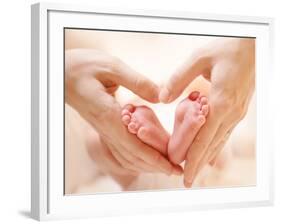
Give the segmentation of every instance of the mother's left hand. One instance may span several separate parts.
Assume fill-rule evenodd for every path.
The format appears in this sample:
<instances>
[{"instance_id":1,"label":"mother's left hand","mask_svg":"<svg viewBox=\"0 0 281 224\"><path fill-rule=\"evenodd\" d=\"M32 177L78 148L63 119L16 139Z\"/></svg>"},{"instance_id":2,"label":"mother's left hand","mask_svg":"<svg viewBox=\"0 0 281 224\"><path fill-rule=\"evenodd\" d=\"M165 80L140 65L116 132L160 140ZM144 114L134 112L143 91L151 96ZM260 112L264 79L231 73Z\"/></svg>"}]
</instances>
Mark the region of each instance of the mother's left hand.
<instances>
[{"instance_id":1,"label":"mother's left hand","mask_svg":"<svg viewBox=\"0 0 281 224\"><path fill-rule=\"evenodd\" d=\"M185 174L185 186L190 187L197 175L204 165L212 161L218 154L223 147L224 143L237 123L245 116L255 85L255 40L251 39L238 39L234 38L229 40L219 39L208 46L197 51L178 71L170 80L168 84L160 91L160 100L165 103L170 102L177 98L186 87L190 84L192 80L201 75L212 83L209 96L209 102L210 106L208 115L205 124L199 131L188 151L186 159L184 174Z\"/></svg>"}]
</instances>

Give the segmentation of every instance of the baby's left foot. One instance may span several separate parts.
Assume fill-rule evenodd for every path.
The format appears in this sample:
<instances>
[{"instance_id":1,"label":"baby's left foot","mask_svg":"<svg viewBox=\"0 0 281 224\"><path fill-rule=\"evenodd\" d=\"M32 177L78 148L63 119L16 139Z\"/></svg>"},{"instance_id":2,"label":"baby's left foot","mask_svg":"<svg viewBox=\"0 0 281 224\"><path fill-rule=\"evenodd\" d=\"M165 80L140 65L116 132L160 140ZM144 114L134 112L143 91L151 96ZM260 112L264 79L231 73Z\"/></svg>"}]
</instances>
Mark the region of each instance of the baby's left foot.
<instances>
[{"instance_id":1,"label":"baby's left foot","mask_svg":"<svg viewBox=\"0 0 281 224\"><path fill-rule=\"evenodd\" d=\"M168 149L168 155L170 160L175 164L179 164L184 161L189 147L191 144L197 133L205 122L206 121L206 117L208 113L208 101L206 97L200 96L200 92L192 92L189 96L178 104L176 111L175 117L174 130L169 142Z\"/></svg>"},{"instance_id":2,"label":"baby's left foot","mask_svg":"<svg viewBox=\"0 0 281 224\"><path fill-rule=\"evenodd\" d=\"M169 139L169 135L163 127L153 111L149 107L145 106L135 106L128 104L123 108L122 113L122 119L123 123L127 126L129 132L136 135L140 140L161 152L163 155L167 155L167 147Z\"/></svg>"}]
</instances>

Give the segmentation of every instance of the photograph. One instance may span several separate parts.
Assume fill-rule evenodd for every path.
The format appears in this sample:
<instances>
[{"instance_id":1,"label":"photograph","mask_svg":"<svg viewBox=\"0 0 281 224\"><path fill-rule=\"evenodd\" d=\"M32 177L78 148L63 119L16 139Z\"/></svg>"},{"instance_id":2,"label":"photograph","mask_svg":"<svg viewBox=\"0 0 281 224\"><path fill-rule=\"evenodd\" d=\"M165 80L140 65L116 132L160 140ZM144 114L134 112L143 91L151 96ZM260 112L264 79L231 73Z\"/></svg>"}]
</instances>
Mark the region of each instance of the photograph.
<instances>
[{"instance_id":1,"label":"photograph","mask_svg":"<svg viewBox=\"0 0 281 224\"><path fill-rule=\"evenodd\" d=\"M99 29L89 29L64 27L64 185L64 195L71 195L170 190L183 190L209 188L223 188L256 186L256 132L255 53L256 41L255 37L239 36L222 36L198 34Z\"/></svg>"}]
</instances>

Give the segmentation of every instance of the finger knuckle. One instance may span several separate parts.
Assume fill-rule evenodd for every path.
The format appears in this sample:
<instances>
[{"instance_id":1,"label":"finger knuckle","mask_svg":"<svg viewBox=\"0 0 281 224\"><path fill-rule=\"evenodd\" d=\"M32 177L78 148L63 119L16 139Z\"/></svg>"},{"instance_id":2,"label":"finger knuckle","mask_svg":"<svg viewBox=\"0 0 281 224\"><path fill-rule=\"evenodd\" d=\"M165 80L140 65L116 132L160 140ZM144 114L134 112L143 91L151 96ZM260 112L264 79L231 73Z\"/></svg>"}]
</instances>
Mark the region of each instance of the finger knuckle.
<instances>
[{"instance_id":1,"label":"finger knuckle","mask_svg":"<svg viewBox=\"0 0 281 224\"><path fill-rule=\"evenodd\" d=\"M236 111L236 112L239 116L239 120L240 120L244 119L247 113L247 109L243 106L237 106Z\"/></svg>"},{"instance_id":2,"label":"finger knuckle","mask_svg":"<svg viewBox=\"0 0 281 224\"><path fill-rule=\"evenodd\" d=\"M228 97L227 96L223 96L223 97L216 98L213 102L213 107L217 114L218 113L225 113L226 111L230 110L233 105L233 104L232 100Z\"/></svg>"},{"instance_id":3,"label":"finger knuckle","mask_svg":"<svg viewBox=\"0 0 281 224\"><path fill-rule=\"evenodd\" d=\"M106 57L105 64L108 65L104 67L110 68L113 70L110 72L114 73L117 73L119 71L120 65L121 67L123 63L122 62L119 58L114 56L109 56L111 57Z\"/></svg>"},{"instance_id":4,"label":"finger knuckle","mask_svg":"<svg viewBox=\"0 0 281 224\"><path fill-rule=\"evenodd\" d=\"M143 78L138 76L138 77L135 78L135 83L134 84L136 89L138 90L142 90L143 92L143 86L149 86L147 82L148 81Z\"/></svg>"},{"instance_id":5,"label":"finger knuckle","mask_svg":"<svg viewBox=\"0 0 281 224\"><path fill-rule=\"evenodd\" d=\"M112 101L107 103L107 105L104 105L99 111L94 113L93 110L90 113L92 117L96 120L100 122L107 123L111 123L114 117L116 117L117 113L115 112L120 111L120 107L119 103L117 103L113 98Z\"/></svg>"},{"instance_id":6,"label":"finger knuckle","mask_svg":"<svg viewBox=\"0 0 281 224\"><path fill-rule=\"evenodd\" d=\"M122 167L126 169L130 169L133 167L131 165L126 162L121 162Z\"/></svg>"},{"instance_id":7,"label":"finger knuckle","mask_svg":"<svg viewBox=\"0 0 281 224\"><path fill-rule=\"evenodd\" d=\"M153 157L153 159L156 163L160 163L158 162L162 161L162 157L160 153L155 153Z\"/></svg>"}]
</instances>

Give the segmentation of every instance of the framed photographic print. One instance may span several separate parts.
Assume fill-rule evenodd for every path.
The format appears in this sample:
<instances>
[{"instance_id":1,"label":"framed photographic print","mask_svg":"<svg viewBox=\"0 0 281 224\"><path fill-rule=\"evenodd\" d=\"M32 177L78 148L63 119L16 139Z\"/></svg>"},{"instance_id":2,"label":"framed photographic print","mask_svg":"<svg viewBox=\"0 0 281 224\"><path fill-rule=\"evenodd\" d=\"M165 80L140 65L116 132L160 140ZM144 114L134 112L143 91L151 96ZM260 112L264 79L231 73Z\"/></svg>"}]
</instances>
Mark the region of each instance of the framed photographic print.
<instances>
[{"instance_id":1,"label":"framed photographic print","mask_svg":"<svg viewBox=\"0 0 281 224\"><path fill-rule=\"evenodd\" d=\"M105 216L215 208L269 205L273 203L273 149L270 132L272 122L270 113L273 70L272 65L272 38L273 20L269 18L204 14L196 13L135 10L95 9L95 7L39 3L32 6L32 159L32 190L31 207L32 217L39 220Z\"/></svg>"}]
</instances>

